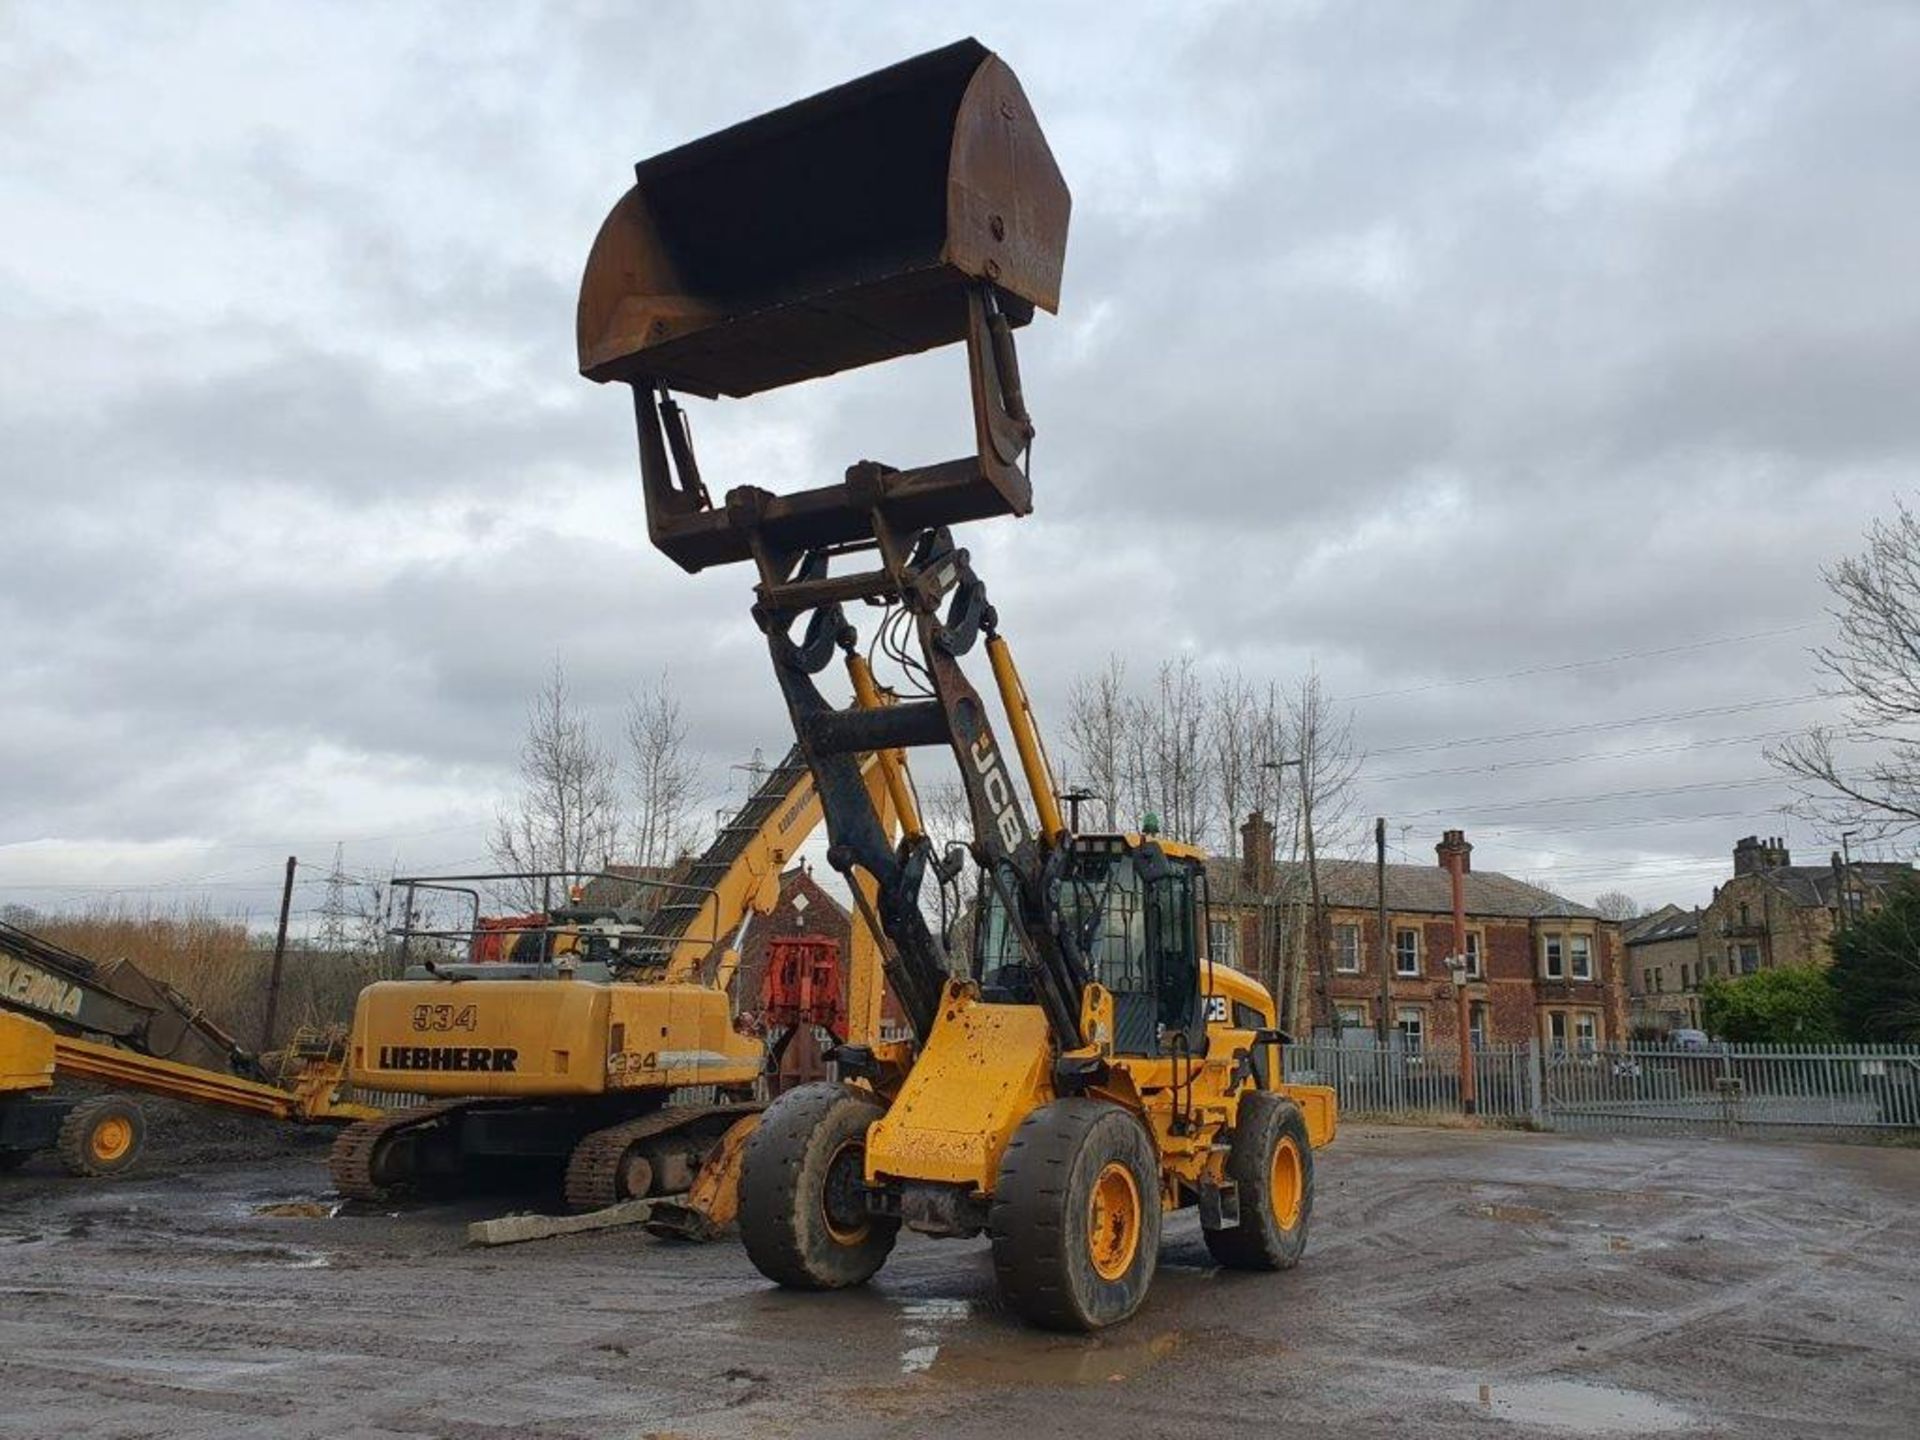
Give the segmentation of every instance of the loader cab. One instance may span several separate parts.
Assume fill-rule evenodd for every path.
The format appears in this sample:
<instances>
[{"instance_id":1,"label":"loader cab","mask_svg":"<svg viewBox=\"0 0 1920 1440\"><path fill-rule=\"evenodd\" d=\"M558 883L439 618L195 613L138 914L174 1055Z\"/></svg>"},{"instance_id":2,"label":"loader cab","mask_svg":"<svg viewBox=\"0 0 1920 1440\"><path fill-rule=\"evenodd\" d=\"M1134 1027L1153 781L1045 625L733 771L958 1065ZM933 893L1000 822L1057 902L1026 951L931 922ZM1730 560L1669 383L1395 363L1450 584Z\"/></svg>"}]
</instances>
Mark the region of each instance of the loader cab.
<instances>
[{"instance_id":1,"label":"loader cab","mask_svg":"<svg viewBox=\"0 0 1920 1440\"><path fill-rule=\"evenodd\" d=\"M1206 903L1204 862L1197 850L1153 837L1127 834L1075 836L1055 896L1063 931L1085 966L1088 979L1108 989L1114 997L1116 1053L1149 1056L1205 1050L1202 941ZM983 883L976 931L975 972L987 999L1031 1000L1022 949L1009 921L1000 887Z\"/></svg>"}]
</instances>

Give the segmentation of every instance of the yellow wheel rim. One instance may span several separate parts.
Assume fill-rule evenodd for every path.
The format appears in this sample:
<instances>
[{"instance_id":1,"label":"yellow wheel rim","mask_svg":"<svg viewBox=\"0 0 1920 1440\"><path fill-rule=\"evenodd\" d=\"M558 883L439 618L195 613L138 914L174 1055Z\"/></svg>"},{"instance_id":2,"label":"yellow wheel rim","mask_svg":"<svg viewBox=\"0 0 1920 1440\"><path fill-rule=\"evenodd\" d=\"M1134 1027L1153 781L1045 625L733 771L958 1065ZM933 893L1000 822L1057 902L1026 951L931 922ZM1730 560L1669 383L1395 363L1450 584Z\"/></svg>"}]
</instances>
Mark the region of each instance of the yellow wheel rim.
<instances>
[{"instance_id":1,"label":"yellow wheel rim","mask_svg":"<svg viewBox=\"0 0 1920 1440\"><path fill-rule=\"evenodd\" d=\"M847 1140L838 1147L828 1162L822 1197L822 1219L831 1238L838 1244L847 1246L858 1245L868 1237L871 1226L864 1204L864 1145L859 1141Z\"/></svg>"},{"instance_id":2,"label":"yellow wheel rim","mask_svg":"<svg viewBox=\"0 0 1920 1440\"><path fill-rule=\"evenodd\" d=\"M124 1117L108 1116L92 1130L89 1142L91 1154L94 1159L105 1162L117 1161L126 1154L133 1144L133 1127Z\"/></svg>"},{"instance_id":3,"label":"yellow wheel rim","mask_svg":"<svg viewBox=\"0 0 1920 1440\"><path fill-rule=\"evenodd\" d=\"M1270 1186L1272 1209L1280 1229L1290 1231L1298 1225L1304 1194L1304 1166L1298 1145L1292 1137L1282 1137L1276 1146L1272 1162Z\"/></svg>"},{"instance_id":4,"label":"yellow wheel rim","mask_svg":"<svg viewBox=\"0 0 1920 1440\"><path fill-rule=\"evenodd\" d=\"M1139 1247L1142 1224L1141 1195L1131 1170L1121 1162L1109 1162L1095 1179L1089 1202L1088 1231L1089 1254L1096 1273L1104 1280L1113 1281L1122 1277L1132 1265Z\"/></svg>"}]
</instances>

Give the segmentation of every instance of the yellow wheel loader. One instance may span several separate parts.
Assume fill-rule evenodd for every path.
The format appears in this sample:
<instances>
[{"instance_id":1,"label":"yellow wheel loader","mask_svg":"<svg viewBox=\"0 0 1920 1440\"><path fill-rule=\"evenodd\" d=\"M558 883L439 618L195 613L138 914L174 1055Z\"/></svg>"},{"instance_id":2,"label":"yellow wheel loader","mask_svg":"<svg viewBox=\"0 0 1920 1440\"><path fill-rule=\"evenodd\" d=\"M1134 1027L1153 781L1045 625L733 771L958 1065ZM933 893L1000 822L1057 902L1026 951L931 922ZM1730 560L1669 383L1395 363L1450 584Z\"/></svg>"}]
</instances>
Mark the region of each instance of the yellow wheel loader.
<instances>
[{"instance_id":1,"label":"yellow wheel loader","mask_svg":"<svg viewBox=\"0 0 1920 1440\"><path fill-rule=\"evenodd\" d=\"M1301 1257L1313 1202L1313 1152L1335 1133L1332 1092L1283 1082L1274 1003L1259 984L1209 957L1207 876L1200 852L1152 833L1074 835L1062 820L1034 718L994 609L952 525L1032 508L1026 461L1032 438L1012 332L1058 300L1070 199L1013 71L976 42L965 40L645 161L597 236L582 283L577 325L582 373L632 386L650 539L685 570L750 560L758 573L754 611L829 827L829 862L847 877L882 943L886 977L912 1028L911 1041L838 1048L840 1083L806 1086L777 1100L745 1147L739 1224L750 1258L773 1281L808 1290L861 1284L882 1265L901 1226L936 1236L990 1235L998 1281L1016 1310L1039 1325L1084 1330L1126 1319L1147 1294L1166 1212L1194 1207L1214 1256L1235 1268L1285 1269ZM698 468L686 413L673 393L739 397L953 342L966 344L976 448L962 459L908 468L861 460L841 482L789 495L743 485L714 505ZM971 822L971 844L941 857L907 806L896 844L857 763L879 753L890 794L914 747L946 749L960 772ZM815 682L837 651L857 658L861 640L843 607L858 602L876 612L870 645L900 667L899 692L876 704L872 671L856 670L851 705L831 703ZM1032 808L1020 800L985 704L959 663L984 648ZM930 921L923 886L958 882L972 861L971 942L956 955L955 927Z\"/></svg>"}]
</instances>

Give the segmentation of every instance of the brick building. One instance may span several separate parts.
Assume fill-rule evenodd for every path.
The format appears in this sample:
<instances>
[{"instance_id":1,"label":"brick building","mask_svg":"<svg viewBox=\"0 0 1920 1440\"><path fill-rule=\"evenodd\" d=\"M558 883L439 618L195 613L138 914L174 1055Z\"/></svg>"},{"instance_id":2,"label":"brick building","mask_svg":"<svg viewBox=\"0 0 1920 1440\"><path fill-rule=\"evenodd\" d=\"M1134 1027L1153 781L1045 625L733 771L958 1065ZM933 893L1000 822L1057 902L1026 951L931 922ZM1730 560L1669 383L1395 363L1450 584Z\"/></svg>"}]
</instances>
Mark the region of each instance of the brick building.
<instances>
[{"instance_id":1,"label":"brick building","mask_svg":"<svg viewBox=\"0 0 1920 1440\"><path fill-rule=\"evenodd\" d=\"M840 945L843 985L848 977L851 960L852 917L849 911L816 880L804 862L781 873L779 900L770 912L750 919L740 947L741 961L733 983L736 1013L750 1017L761 1006L770 944L776 936L801 934L826 936ZM828 1067L814 1033L797 1033L783 1052L779 1074L780 1089L828 1076ZM882 992L882 1034L896 1037L907 1032L904 1018L890 992Z\"/></svg>"},{"instance_id":2,"label":"brick building","mask_svg":"<svg viewBox=\"0 0 1920 1440\"><path fill-rule=\"evenodd\" d=\"M1700 1028L1699 980L1703 966L1700 941L1701 911L1669 905L1622 925L1630 999L1630 1026L1636 1038L1664 1038L1678 1028Z\"/></svg>"},{"instance_id":3,"label":"brick building","mask_svg":"<svg viewBox=\"0 0 1920 1440\"><path fill-rule=\"evenodd\" d=\"M1587 907L1500 873L1472 870L1470 845L1461 837L1472 1033L1480 1043L1517 1043L1533 1038L1564 1048L1619 1043L1626 1038L1626 997L1618 927ZM1452 885L1441 842L1442 861L1433 865L1386 865L1386 934L1380 934L1377 868L1372 862L1324 859L1318 865L1331 977L1328 991L1341 1030L1374 1031L1380 1019L1382 966L1388 968L1388 1023L1410 1046L1458 1043L1458 998L1445 961L1453 950ZM1312 938L1310 885L1304 862L1275 863L1271 826L1257 811L1242 828L1244 862L1215 861L1210 868L1215 955L1256 974L1290 998L1294 1029L1325 1025L1316 1003L1317 961Z\"/></svg>"},{"instance_id":4,"label":"brick building","mask_svg":"<svg viewBox=\"0 0 1920 1440\"><path fill-rule=\"evenodd\" d=\"M1677 922L1662 929L1638 921L1627 936L1635 1028L1662 1033L1673 1028L1670 1017L1684 1012L1698 1026L1700 986L1705 980L1743 975L1786 966L1822 966L1831 962L1830 940L1843 912L1859 914L1878 908L1892 886L1916 877L1912 865L1896 862L1848 862L1835 852L1825 864L1795 865L1782 838L1748 836L1733 847L1733 876L1716 888L1710 904L1692 915L1691 935Z\"/></svg>"}]
</instances>

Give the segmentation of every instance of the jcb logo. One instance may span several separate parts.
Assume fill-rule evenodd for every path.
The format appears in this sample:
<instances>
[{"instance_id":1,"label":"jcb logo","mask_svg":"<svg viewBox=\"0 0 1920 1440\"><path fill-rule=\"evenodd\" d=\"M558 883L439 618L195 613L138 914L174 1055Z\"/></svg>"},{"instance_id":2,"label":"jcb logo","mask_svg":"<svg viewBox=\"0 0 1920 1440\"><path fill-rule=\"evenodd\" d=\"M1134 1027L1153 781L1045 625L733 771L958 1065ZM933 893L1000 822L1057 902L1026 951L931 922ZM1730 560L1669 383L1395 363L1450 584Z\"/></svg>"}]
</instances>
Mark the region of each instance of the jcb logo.
<instances>
[{"instance_id":1,"label":"jcb logo","mask_svg":"<svg viewBox=\"0 0 1920 1440\"><path fill-rule=\"evenodd\" d=\"M994 748L989 736L982 734L973 742L970 753L976 768L982 778L984 796L988 806L993 813L1002 843L1010 851L1016 849L1024 838L1020 816L1014 804L1013 792L1004 766Z\"/></svg>"}]
</instances>

